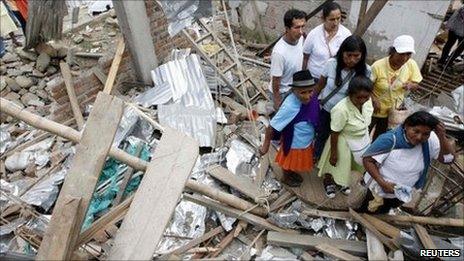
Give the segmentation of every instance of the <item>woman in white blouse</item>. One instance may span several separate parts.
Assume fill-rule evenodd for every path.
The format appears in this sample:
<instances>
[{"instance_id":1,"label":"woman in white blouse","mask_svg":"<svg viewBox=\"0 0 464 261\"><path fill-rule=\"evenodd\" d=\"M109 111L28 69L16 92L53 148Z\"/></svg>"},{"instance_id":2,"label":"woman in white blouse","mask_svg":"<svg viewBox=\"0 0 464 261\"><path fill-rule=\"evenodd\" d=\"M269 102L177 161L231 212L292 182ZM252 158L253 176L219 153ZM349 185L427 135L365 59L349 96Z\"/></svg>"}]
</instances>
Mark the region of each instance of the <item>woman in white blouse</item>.
<instances>
[{"instance_id":1,"label":"woman in white blouse","mask_svg":"<svg viewBox=\"0 0 464 261\"><path fill-rule=\"evenodd\" d=\"M323 23L311 30L305 40L303 48L304 57L302 66L303 70L309 69L311 74L314 78L319 79L323 71L325 65L328 59L335 56L341 44L351 33L347 28L340 24L341 20L341 8L339 4L335 2L331 2L323 8Z\"/></svg>"}]
</instances>

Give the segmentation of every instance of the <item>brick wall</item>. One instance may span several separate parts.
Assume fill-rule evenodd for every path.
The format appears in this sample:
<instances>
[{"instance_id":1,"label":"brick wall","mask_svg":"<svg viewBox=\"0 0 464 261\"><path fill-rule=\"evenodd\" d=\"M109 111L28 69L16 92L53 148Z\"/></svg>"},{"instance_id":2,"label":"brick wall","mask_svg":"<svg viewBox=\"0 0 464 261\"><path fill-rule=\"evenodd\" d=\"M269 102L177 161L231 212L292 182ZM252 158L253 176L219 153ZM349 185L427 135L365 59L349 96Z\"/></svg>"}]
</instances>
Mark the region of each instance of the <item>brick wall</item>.
<instances>
[{"instance_id":1,"label":"brick wall","mask_svg":"<svg viewBox=\"0 0 464 261\"><path fill-rule=\"evenodd\" d=\"M145 3L150 24L151 33L154 41L156 55L160 64L164 63L171 50L177 48L185 48L189 47L189 42L180 35L171 38L168 33L167 28L167 21L165 16L159 5L152 0L145 0ZM90 69L82 72L80 76L72 78L82 112L87 104L92 104L98 92L103 89L103 85L93 73ZM72 117L72 113L63 79L59 77L48 83L52 97L55 101L52 105L52 113L50 118L55 121L62 122ZM136 78L131 59L130 52L126 49L123 55L115 82L114 89L122 90L129 87L122 84L125 82L135 82ZM108 54L100 59L98 63L103 72L107 74L111 65L116 45L113 50L108 52Z\"/></svg>"}]
</instances>

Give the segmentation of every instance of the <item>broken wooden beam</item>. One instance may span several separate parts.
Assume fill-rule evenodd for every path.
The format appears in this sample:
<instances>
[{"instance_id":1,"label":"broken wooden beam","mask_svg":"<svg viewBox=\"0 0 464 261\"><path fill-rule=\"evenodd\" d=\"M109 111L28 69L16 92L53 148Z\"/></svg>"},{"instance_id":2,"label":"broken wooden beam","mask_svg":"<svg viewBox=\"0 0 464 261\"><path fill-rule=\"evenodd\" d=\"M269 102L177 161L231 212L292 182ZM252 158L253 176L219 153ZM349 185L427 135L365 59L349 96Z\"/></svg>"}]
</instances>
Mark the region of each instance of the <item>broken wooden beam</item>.
<instances>
[{"instance_id":1,"label":"broken wooden beam","mask_svg":"<svg viewBox=\"0 0 464 261\"><path fill-rule=\"evenodd\" d=\"M12 102L0 97L0 112L4 113L25 122L26 123L31 126L54 134L77 143L81 140L81 134L74 129L67 126L50 120L31 113L24 109L22 109ZM110 147L109 155L120 161L129 165L138 170L146 171L145 170L148 164L147 162L140 159L131 155L116 147Z\"/></svg>"},{"instance_id":2,"label":"broken wooden beam","mask_svg":"<svg viewBox=\"0 0 464 261\"><path fill-rule=\"evenodd\" d=\"M460 227L464 227L464 220L460 219L439 217L439 218L419 216L395 215L370 215L376 218L380 219L386 222L391 222L401 224L410 224L435 225L441 226ZM302 213L309 216L314 217L324 217L343 220L352 220L350 213L346 211L326 211L306 208Z\"/></svg>"},{"instance_id":3,"label":"broken wooden beam","mask_svg":"<svg viewBox=\"0 0 464 261\"><path fill-rule=\"evenodd\" d=\"M166 127L145 174L135 195L130 208L115 238L113 246L110 251L108 260L151 260L159 242L181 195L188 178L199 154L199 147L196 141L184 134L176 130Z\"/></svg>"},{"instance_id":4,"label":"broken wooden beam","mask_svg":"<svg viewBox=\"0 0 464 261\"><path fill-rule=\"evenodd\" d=\"M73 83L72 78L71 72L68 64L64 62L60 62L60 67L63 78L66 88L70 103L72 111L74 118L75 119L79 130L82 130L83 127L85 122L80 109L79 102L78 102Z\"/></svg>"},{"instance_id":5,"label":"broken wooden beam","mask_svg":"<svg viewBox=\"0 0 464 261\"><path fill-rule=\"evenodd\" d=\"M317 244L315 248L319 251L323 253L327 256L334 258L337 260L361 260L361 258L352 255L334 246L324 243L318 245Z\"/></svg>"},{"instance_id":6,"label":"broken wooden beam","mask_svg":"<svg viewBox=\"0 0 464 261\"><path fill-rule=\"evenodd\" d=\"M426 249L437 249L437 247L428 233L426 229L422 226L418 224L414 224L414 228L425 250Z\"/></svg>"},{"instance_id":7,"label":"broken wooden beam","mask_svg":"<svg viewBox=\"0 0 464 261\"><path fill-rule=\"evenodd\" d=\"M132 202L134 196L132 195L127 198L120 204L114 207L108 212L97 220L88 228L81 233L77 241L76 248L83 244L88 242L99 232L111 225L114 224L123 219L128 210L130 205Z\"/></svg>"},{"instance_id":8,"label":"broken wooden beam","mask_svg":"<svg viewBox=\"0 0 464 261\"><path fill-rule=\"evenodd\" d=\"M380 12L387 2L389 0L375 0L366 12L363 17L358 23L357 27L353 35L357 35L361 37L362 37L376 17Z\"/></svg>"},{"instance_id":9,"label":"broken wooden beam","mask_svg":"<svg viewBox=\"0 0 464 261\"><path fill-rule=\"evenodd\" d=\"M362 241L357 241L336 239L332 239L324 237L318 237L310 235L302 235L287 233L281 233L272 231L268 231L267 240L268 244L280 246L285 247L297 247L312 250L316 250L316 246L322 244L326 244L336 246L341 250L355 255L364 256L367 254L366 242Z\"/></svg>"},{"instance_id":10,"label":"broken wooden beam","mask_svg":"<svg viewBox=\"0 0 464 261\"><path fill-rule=\"evenodd\" d=\"M258 216L233 208L225 206L220 203L205 197L197 195L184 194L183 198L187 200L203 206L207 207L225 214L229 216L237 218L237 219L246 221L246 222L261 228L264 228L270 230L282 232L291 232L288 230L286 230L272 224L266 220Z\"/></svg>"},{"instance_id":11,"label":"broken wooden beam","mask_svg":"<svg viewBox=\"0 0 464 261\"><path fill-rule=\"evenodd\" d=\"M401 238L400 237L401 230L390 224L382 220L377 218L374 216L367 214L362 214L360 215L364 218L382 233L388 236L394 240L397 241Z\"/></svg>"},{"instance_id":12,"label":"broken wooden beam","mask_svg":"<svg viewBox=\"0 0 464 261\"><path fill-rule=\"evenodd\" d=\"M244 211L247 210L251 213L264 217L267 216L268 213L266 209L260 206L256 206L256 204L253 204L245 200L228 193L222 191L213 187L205 185L193 180L189 180L185 186L195 192L199 193L226 204L230 206Z\"/></svg>"},{"instance_id":13,"label":"broken wooden beam","mask_svg":"<svg viewBox=\"0 0 464 261\"><path fill-rule=\"evenodd\" d=\"M368 221L355 211L351 208L350 207L349 212L357 222L361 223L365 228L365 229L369 229L380 241L392 250L395 250L399 248L399 244L397 242L393 242L392 240L381 233Z\"/></svg>"},{"instance_id":14,"label":"broken wooden beam","mask_svg":"<svg viewBox=\"0 0 464 261\"><path fill-rule=\"evenodd\" d=\"M183 246L180 247L169 253L168 255L172 254L176 255L180 255L184 253L190 249L197 246L198 245L223 232L224 232L224 228L221 226L219 226L201 236L197 238L192 240Z\"/></svg>"},{"instance_id":15,"label":"broken wooden beam","mask_svg":"<svg viewBox=\"0 0 464 261\"><path fill-rule=\"evenodd\" d=\"M105 85L103 91L104 92L110 95L115 81L120 62L121 62L122 56L124 52L125 47L124 38L121 36L118 40L116 51L114 58L111 65Z\"/></svg>"},{"instance_id":16,"label":"broken wooden beam","mask_svg":"<svg viewBox=\"0 0 464 261\"><path fill-rule=\"evenodd\" d=\"M49 225L45 234L38 252L37 259L42 260L47 260L56 259L56 249L65 249L64 255L66 259L70 259L89 205L96 185L114 138L121 117L123 112L123 102L118 98L102 93L99 93L79 143L76 147L76 153L57 200ZM67 211L67 205L69 202L69 197L80 198L80 204L73 217L76 220L71 223L67 223L69 218L61 213ZM75 233L69 233L69 231L75 231ZM61 235L61 233L66 233L66 235Z\"/></svg>"},{"instance_id":17,"label":"broken wooden beam","mask_svg":"<svg viewBox=\"0 0 464 261\"><path fill-rule=\"evenodd\" d=\"M246 177L233 174L233 173L219 165L212 165L206 170L210 175L224 183L232 187L251 199L257 203L263 200L265 196L265 192L257 186L255 184L252 180Z\"/></svg>"}]
</instances>

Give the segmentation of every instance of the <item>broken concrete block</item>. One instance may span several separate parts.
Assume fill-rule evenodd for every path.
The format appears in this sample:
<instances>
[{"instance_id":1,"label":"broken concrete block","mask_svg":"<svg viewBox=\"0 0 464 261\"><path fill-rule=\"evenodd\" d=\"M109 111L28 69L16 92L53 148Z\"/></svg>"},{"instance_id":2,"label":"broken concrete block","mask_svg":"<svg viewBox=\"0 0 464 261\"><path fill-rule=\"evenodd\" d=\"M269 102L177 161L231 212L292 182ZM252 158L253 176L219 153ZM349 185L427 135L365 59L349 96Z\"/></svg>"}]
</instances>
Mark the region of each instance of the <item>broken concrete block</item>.
<instances>
[{"instance_id":1,"label":"broken concrete block","mask_svg":"<svg viewBox=\"0 0 464 261\"><path fill-rule=\"evenodd\" d=\"M57 72L57 68L53 66L49 66L47 69L46 75L51 75L56 73Z\"/></svg>"},{"instance_id":2,"label":"broken concrete block","mask_svg":"<svg viewBox=\"0 0 464 261\"><path fill-rule=\"evenodd\" d=\"M33 82L31 78L24 76L17 76L15 80L18 85L22 88L26 88L26 89L30 88L33 84Z\"/></svg>"},{"instance_id":3,"label":"broken concrete block","mask_svg":"<svg viewBox=\"0 0 464 261\"><path fill-rule=\"evenodd\" d=\"M31 106L35 106L40 107L45 106L44 102L43 102L39 100L30 100L27 105Z\"/></svg>"},{"instance_id":4,"label":"broken concrete block","mask_svg":"<svg viewBox=\"0 0 464 261\"><path fill-rule=\"evenodd\" d=\"M47 92L42 89L38 89L35 94L42 99L44 99L44 100L48 99L49 96Z\"/></svg>"},{"instance_id":5,"label":"broken concrete block","mask_svg":"<svg viewBox=\"0 0 464 261\"><path fill-rule=\"evenodd\" d=\"M15 92L9 92L8 94L4 96L4 98L11 101L15 100L19 100L20 99L20 95Z\"/></svg>"},{"instance_id":6,"label":"broken concrete block","mask_svg":"<svg viewBox=\"0 0 464 261\"><path fill-rule=\"evenodd\" d=\"M43 52L38 56L36 63L36 67L40 72L44 72L47 68L49 66L51 59L49 55L47 53Z\"/></svg>"},{"instance_id":7,"label":"broken concrete block","mask_svg":"<svg viewBox=\"0 0 464 261\"><path fill-rule=\"evenodd\" d=\"M16 49L16 52L20 58L25 59L32 61L36 61L37 59L37 54L31 52L25 51L21 48L23 47L20 47Z\"/></svg>"},{"instance_id":8,"label":"broken concrete block","mask_svg":"<svg viewBox=\"0 0 464 261\"><path fill-rule=\"evenodd\" d=\"M108 32L108 36L112 37L116 36L116 32L110 31L112 32Z\"/></svg>"},{"instance_id":9,"label":"broken concrete block","mask_svg":"<svg viewBox=\"0 0 464 261\"><path fill-rule=\"evenodd\" d=\"M109 17L105 19L105 23L109 25L111 25L117 27L119 26L118 23L117 19L110 17Z\"/></svg>"},{"instance_id":10,"label":"broken concrete block","mask_svg":"<svg viewBox=\"0 0 464 261\"><path fill-rule=\"evenodd\" d=\"M6 82L6 81L3 77L1 78L0 79L0 91L3 91L8 85Z\"/></svg>"},{"instance_id":11,"label":"broken concrete block","mask_svg":"<svg viewBox=\"0 0 464 261\"><path fill-rule=\"evenodd\" d=\"M3 63L10 63L15 62L19 60L19 57L13 53L7 52L2 58Z\"/></svg>"},{"instance_id":12,"label":"broken concrete block","mask_svg":"<svg viewBox=\"0 0 464 261\"><path fill-rule=\"evenodd\" d=\"M4 77L4 80L7 85L10 89L12 91L18 92L21 88L14 79L13 79L9 77Z\"/></svg>"},{"instance_id":13,"label":"broken concrete block","mask_svg":"<svg viewBox=\"0 0 464 261\"><path fill-rule=\"evenodd\" d=\"M36 95L32 93L29 92L25 94L21 97L21 102L25 105L29 105L29 103L33 100L40 100L40 98Z\"/></svg>"},{"instance_id":14,"label":"broken concrete block","mask_svg":"<svg viewBox=\"0 0 464 261\"><path fill-rule=\"evenodd\" d=\"M33 69L32 74L32 76L39 78L41 78L45 77L45 74L36 69Z\"/></svg>"},{"instance_id":15,"label":"broken concrete block","mask_svg":"<svg viewBox=\"0 0 464 261\"><path fill-rule=\"evenodd\" d=\"M7 75L12 76L17 76L22 75L22 71L18 69L7 69Z\"/></svg>"},{"instance_id":16,"label":"broken concrete block","mask_svg":"<svg viewBox=\"0 0 464 261\"><path fill-rule=\"evenodd\" d=\"M33 67L32 64L24 64L26 65L22 65L19 69L20 70L24 73L29 73L33 71Z\"/></svg>"}]
</instances>

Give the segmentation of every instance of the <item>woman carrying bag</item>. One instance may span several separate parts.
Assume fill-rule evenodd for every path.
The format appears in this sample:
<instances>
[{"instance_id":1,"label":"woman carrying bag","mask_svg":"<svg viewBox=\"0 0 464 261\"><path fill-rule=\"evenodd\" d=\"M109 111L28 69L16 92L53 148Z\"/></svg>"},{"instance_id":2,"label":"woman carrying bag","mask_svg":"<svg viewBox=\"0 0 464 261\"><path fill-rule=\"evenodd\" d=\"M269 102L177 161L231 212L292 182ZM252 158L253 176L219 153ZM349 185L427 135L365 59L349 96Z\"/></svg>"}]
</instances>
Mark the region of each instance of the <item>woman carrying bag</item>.
<instances>
[{"instance_id":1,"label":"woman carrying bag","mask_svg":"<svg viewBox=\"0 0 464 261\"><path fill-rule=\"evenodd\" d=\"M414 90L418 88L418 84L423 78L416 62L410 56L415 53L414 46L414 39L408 35L401 35L394 40L393 45L390 49L388 56L377 61L372 65L372 80L374 84L373 98L374 112L370 129L371 131L375 126L373 141L381 134L387 131L390 114L396 113L400 104L404 101L406 92Z\"/></svg>"}]
</instances>

